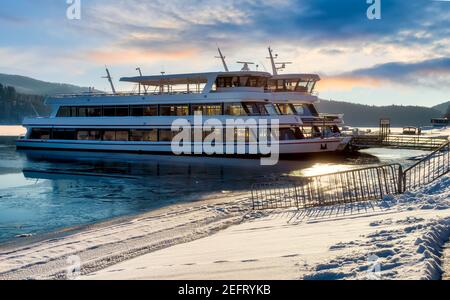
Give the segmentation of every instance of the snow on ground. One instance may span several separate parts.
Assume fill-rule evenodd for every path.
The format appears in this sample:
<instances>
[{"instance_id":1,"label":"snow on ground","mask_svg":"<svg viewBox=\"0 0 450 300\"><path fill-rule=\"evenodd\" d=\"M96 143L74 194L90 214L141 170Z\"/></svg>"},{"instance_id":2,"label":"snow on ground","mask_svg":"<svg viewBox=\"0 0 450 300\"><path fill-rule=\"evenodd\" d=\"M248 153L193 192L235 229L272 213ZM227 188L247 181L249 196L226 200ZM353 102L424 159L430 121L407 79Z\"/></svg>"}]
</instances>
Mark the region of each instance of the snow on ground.
<instances>
[{"instance_id":1,"label":"snow on ground","mask_svg":"<svg viewBox=\"0 0 450 300\"><path fill-rule=\"evenodd\" d=\"M79 257L81 261L82 273L88 273L137 256L173 245L204 237L233 224L241 222L249 207L248 195L230 194L214 201L210 200L200 202L181 204L150 212L139 216L127 218L96 225L74 234L52 238L36 242L23 246L9 246L0 248L0 279L40 279L65 278L67 269L71 264L71 256L75 255Z\"/></svg>"},{"instance_id":2,"label":"snow on ground","mask_svg":"<svg viewBox=\"0 0 450 300\"><path fill-rule=\"evenodd\" d=\"M369 202L350 205L319 208L298 211L293 209L258 212L251 211L248 195L240 194L205 202L189 203L170 207L125 220L94 226L78 233L40 241L24 246L0 247L0 279L20 279L65 278L67 269L73 260L67 260L71 255L78 255L81 261L82 279L360 279L371 278L394 279L438 279L441 274L440 266L441 246L448 240L450 224L450 176L446 176L429 186L414 193L407 193L398 197L386 197L382 202ZM368 273L372 268L376 271L380 265L380 272Z\"/></svg>"},{"instance_id":3,"label":"snow on ground","mask_svg":"<svg viewBox=\"0 0 450 300\"><path fill-rule=\"evenodd\" d=\"M447 241L450 234L450 175L415 193L409 193L396 197L387 197L381 202L373 202L350 206L339 206L298 211L294 210L280 210L273 212L253 213L248 221L230 227L213 235L184 244L180 244L144 255L118 264L88 275L84 279L312 279L439 279L441 275L441 247Z\"/></svg>"}]
</instances>

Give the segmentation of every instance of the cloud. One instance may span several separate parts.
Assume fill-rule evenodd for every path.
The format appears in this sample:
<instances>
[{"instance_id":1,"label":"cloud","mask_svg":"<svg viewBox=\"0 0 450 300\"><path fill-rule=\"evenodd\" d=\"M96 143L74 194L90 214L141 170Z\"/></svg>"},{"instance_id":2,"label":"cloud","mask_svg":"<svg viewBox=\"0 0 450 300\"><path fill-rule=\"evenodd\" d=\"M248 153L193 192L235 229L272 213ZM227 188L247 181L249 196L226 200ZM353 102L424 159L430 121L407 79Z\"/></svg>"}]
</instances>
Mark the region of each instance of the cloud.
<instances>
[{"instance_id":1,"label":"cloud","mask_svg":"<svg viewBox=\"0 0 450 300\"><path fill-rule=\"evenodd\" d=\"M324 75L325 83L320 87L326 89L341 89L346 90L358 87L374 87L385 83L401 85L410 87L415 86L429 87L441 89L447 89L450 85L450 56L414 62L394 62L379 64L369 68L359 69L353 71L331 76Z\"/></svg>"},{"instance_id":2,"label":"cloud","mask_svg":"<svg viewBox=\"0 0 450 300\"><path fill-rule=\"evenodd\" d=\"M145 51L141 49L99 49L86 51L83 55L87 59L93 62L101 64L108 64L112 63L117 64L139 64L164 60L186 60L190 57L194 57L196 50L192 49L185 49L170 51Z\"/></svg>"},{"instance_id":3,"label":"cloud","mask_svg":"<svg viewBox=\"0 0 450 300\"><path fill-rule=\"evenodd\" d=\"M270 44L275 47L282 45L291 53L301 48L313 51L320 48L322 56L350 55L356 49L377 49L381 52L371 56L385 56L384 61L400 59L400 52L410 52L404 60L421 59L449 55L448 40L450 33L450 12L443 9L441 4L426 0L405 1L401 0L382 0L382 21L369 21L366 16L368 6L364 0L347 0L343 1L327 0L276 0L272 1L250 0L155 0L149 1L127 0L94 0L89 2L84 2L83 21L72 26L74 36L78 34L80 39L96 37L101 45L92 45L95 47L116 49L120 52L128 48L151 52L176 52L183 48L198 49L198 53L213 49L218 45L224 46L228 55L242 55L242 51L265 47ZM369 60L365 66L380 62L376 60Z\"/></svg>"}]
</instances>

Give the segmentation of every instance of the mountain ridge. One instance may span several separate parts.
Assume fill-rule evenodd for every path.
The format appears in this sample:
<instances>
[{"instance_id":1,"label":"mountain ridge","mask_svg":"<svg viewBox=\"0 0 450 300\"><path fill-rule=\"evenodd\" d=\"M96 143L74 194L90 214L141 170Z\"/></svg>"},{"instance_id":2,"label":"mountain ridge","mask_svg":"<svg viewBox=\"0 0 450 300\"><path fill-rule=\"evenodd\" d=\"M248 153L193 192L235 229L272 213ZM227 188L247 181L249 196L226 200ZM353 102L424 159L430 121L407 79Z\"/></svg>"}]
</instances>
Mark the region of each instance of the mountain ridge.
<instances>
[{"instance_id":1,"label":"mountain ridge","mask_svg":"<svg viewBox=\"0 0 450 300\"><path fill-rule=\"evenodd\" d=\"M416 126L418 127L431 125L431 119L434 118L442 117L443 113L437 109L420 106L401 106L397 105L383 106L373 106L361 104L357 104L343 101L322 100L316 105L320 113L343 113L345 122L347 125L354 126L365 126L369 127L378 126L380 118L389 118L391 121L391 126L399 127L406 126Z\"/></svg>"},{"instance_id":2,"label":"mountain ridge","mask_svg":"<svg viewBox=\"0 0 450 300\"><path fill-rule=\"evenodd\" d=\"M16 75L4 74L0 73L0 83L4 86L10 86L15 88L18 93L31 95L50 96L58 94L67 94L88 92L90 88L86 87L82 87L70 84L49 82L40 80L25 76L20 75Z\"/></svg>"}]
</instances>

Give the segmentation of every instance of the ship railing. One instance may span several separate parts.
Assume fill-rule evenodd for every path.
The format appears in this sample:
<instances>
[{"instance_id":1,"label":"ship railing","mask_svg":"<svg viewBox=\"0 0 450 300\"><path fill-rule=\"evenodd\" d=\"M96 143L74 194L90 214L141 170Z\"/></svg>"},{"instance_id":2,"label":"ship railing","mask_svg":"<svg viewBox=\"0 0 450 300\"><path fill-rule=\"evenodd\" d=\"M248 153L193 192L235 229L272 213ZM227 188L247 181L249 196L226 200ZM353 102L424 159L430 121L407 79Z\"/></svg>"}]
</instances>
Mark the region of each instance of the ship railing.
<instances>
[{"instance_id":1,"label":"ship railing","mask_svg":"<svg viewBox=\"0 0 450 300\"><path fill-rule=\"evenodd\" d=\"M115 92L117 93L107 92L90 92L70 94L57 94L51 98L64 98L87 97L99 97L112 96L110 97L119 96L147 96L170 95L180 95L197 94L202 93L197 91L175 90L171 91L159 92L160 91L153 92L147 91L149 92L140 91L142 92L131 91Z\"/></svg>"}]
</instances>

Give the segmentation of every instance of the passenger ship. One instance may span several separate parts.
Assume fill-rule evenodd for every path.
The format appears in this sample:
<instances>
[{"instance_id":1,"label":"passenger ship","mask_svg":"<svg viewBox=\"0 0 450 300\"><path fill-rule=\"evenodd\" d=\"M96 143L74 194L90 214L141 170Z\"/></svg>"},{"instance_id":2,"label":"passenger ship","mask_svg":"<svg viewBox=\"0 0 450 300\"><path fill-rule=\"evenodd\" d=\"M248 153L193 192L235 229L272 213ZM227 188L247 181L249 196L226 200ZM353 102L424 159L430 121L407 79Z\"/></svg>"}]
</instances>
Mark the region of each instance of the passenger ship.
<instances>
[{"instance_id":1,"label":"passenger ship","mask_svg":"<svg viewBox=\"0 0 450 300\"><path fill-rule=\"evenodd\" d=\"M77 95L65 95L53 97L46 100L46 104L52 107L51 116L44 118L26 118L22 125L28 129L26 135L15 143L19 149L35 149L130 152L145 153L172 153L171 141L177 133L171 130L171 126L176 119L184 118L192 124L195 114L201 113L203 120L217 119L225 123L225 119L250 119L272 121L276 119L279 123L279 135L277 139L280 154L290 154L331 152L344 150L350 139L340 136L338 126L341 121L338 116L324 116L319 114L313 104L319 100L314 93L314 86L320 78L316 75L300 74L276 75L267 72L251 71L247 67L240 71L211 72L205 73L126 77L120 81L138 84L139 91L132 93L116 93L114 89L112 94L94 92ZM235 136L242 135L245 142L245 153L237 153L249 156L252 141L260 142L256 129L248 128L244 130L235 130ZM224 138L221 147L227 147L229 142ZM233 148L238 145L233 138ZM224 130L224 136L230 131ZM249 139L252 134L256 139ZM193 140L191 147L196 146Z\"/></svg>"}]
</instances>

